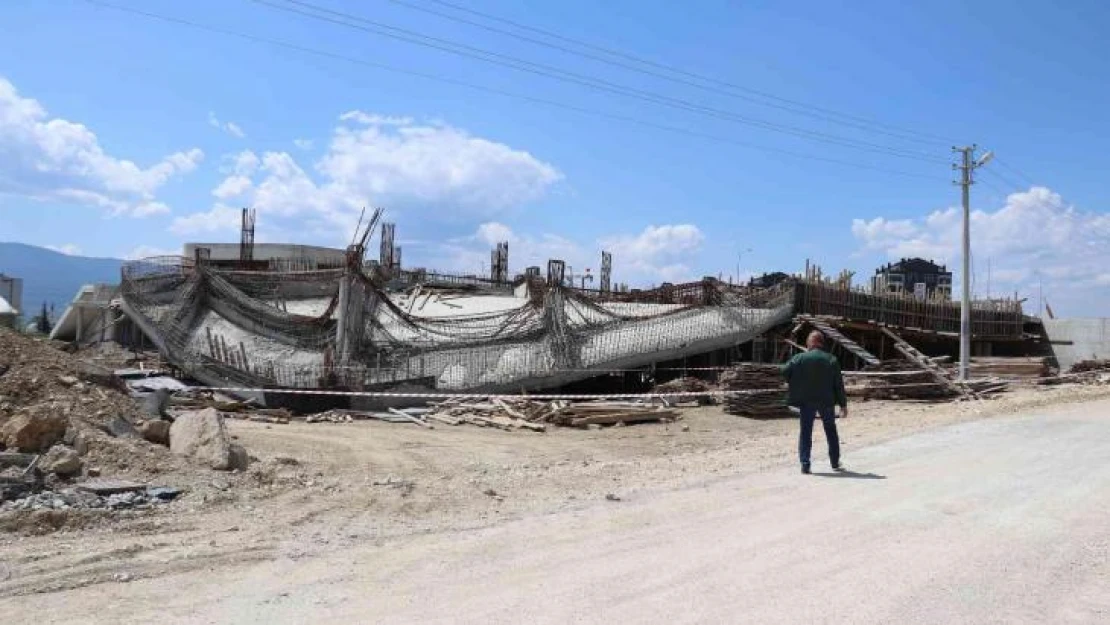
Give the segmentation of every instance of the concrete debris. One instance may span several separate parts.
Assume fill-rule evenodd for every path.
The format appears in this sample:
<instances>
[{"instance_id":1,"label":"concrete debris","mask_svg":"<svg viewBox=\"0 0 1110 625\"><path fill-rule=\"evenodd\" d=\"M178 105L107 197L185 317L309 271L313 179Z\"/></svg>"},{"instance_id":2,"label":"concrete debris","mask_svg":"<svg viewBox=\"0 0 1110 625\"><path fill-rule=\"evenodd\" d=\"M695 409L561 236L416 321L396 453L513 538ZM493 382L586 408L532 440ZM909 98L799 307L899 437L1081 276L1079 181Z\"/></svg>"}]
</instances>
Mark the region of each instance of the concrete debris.
<instances>
[{"instance_id":1,"label":"concrete debris","mask_svg":"<svg viewBox=\"0 0 1110 625\"><path fill-rule=\"evenodd\" d=\"M142 423L138 429L143 438L148 441L156 444L169 446L170 438L171 423L163 420L150 420Z\"/></svg>"},{"instance_id":2,"label":"concrete debris","mask_svg":"<svg viewBox=\"0 0 1110 625\"><path fill-rule=\"evenodd\" d=\"M81 491L88 492L103 496L128 492L136 492L145 488L142 484L120 480L91 480L78 484L76 488Z\"/></svg>"},{"instance_id":3,"label":"concrete debris","mask_svg":"<svg viewBox=\"0 0 1110 625\"><path fill-rule=\"evenodd\" d=\"M28 413L22 413L14 416L0 427L0 441L9 449L15 449L22 452L40 452L48 449L64 437L68 424L66 417L60 414L51 414L39 415Z\"/></svg>"},{"instance_id":4,"label":"concrete debris","mask_svg":"<svg viewBox=\"0 0 1110 625\"><path fill-rule=\"evenodd\" d=\"M689 376L685 376L656 385L651 392L663 394L680 392L685 393L707 392L711 390L711 385L702 380ZM712 405L715 401L713 395L698 395L689 397L700 405Z\"/></svg>"},{"instance_id":5,"label":"concrete debris","mask_svg":"<svg viewBox=\"0 0 1110 625\"><path fill-rule=\"evenodd\" d=\"M77 452L63 445L54 445L43 457L40 464L43 470L63 477L69 477L79 474L83 468L83 464Z\"/></svg>"},{"instance_id":6,"label":"concrete debris","mask_svg":"<svg viewBox=\"0 0 1110 625\"><path fill-rule=\"evenodd\" d=\"M142 438L142 436L136 427L133 424L122 417L117 416L113 418L106 424L104 429L106 433L115 438Z\"/></svg>"},{"instance_id":7,"label":"concrete debris","mask_svg":"<svg viewBox=\"0 0 1110 625\"><path fill-rule=\"evenodd\" d=\"M229 457L228 470L244 471L248 469L250 462L250 457L246 449L241 445L237 443L233 443L229 445Z\"/></svg>"},{"instance_id":8,"label":"concrete debris","mask_svg":"<svg viewBox=\"0 0 1110 625\"><path fill-rule=\"evenodd\" d=\"M207 408L203 410L184 414L177 417L170 429L170 449L174 454L190 458L216 470L229 470L233 468L231 445L224 420L221 414L213 408Z\"/></svg>"},{"instance_id":9,"label":"concrete debris","mask_svg":"<svg viewBox=\"0 0 1110 625\"><path fill-rule=\"evenodd\" d=\"M17 467L24 468L30 465L35 459L37 455L33 454L14 452L0 452L0 469L11 467Z\"/></svg>"},{"instance_id":10,"label":"concrete debris","mask_svg":"<svg viewBox=\"0 0 1110 625\"><path fill-rule=\"evenodd\" d=\"M165 388L159 388L142 398L142 408L147 417L153 419L160 419L166 415L166 408L169 401L170 391Z\"/></svg>"},{"instance_id":11,"label":"concrete debris","mask_svg":"<svg viewBox=\"0 0 1110 625\"><path fill-rule=\"evenodd\" d=\"M105 509L110 510L147 509L170 502L180 494L181 490L165 487L141 487L137 490L131 490L106 494L98 493L79 488L69 488L61 490L39 492L0 503L0 512L27 510Z\"/></svg>"}]
</instances>

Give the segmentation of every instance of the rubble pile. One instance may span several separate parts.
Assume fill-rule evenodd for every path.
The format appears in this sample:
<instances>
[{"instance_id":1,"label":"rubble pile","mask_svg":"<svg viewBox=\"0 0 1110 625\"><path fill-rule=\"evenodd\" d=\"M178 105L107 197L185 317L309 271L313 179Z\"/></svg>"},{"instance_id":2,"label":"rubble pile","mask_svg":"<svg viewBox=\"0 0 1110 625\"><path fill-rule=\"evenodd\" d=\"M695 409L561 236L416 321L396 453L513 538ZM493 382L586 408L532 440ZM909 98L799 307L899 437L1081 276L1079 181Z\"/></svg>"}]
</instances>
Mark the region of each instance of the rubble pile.
<instances>
[{"instance_id":1,"label":"rubble pile","mask_svg":"<svg viewBox=\"0 0 1110 625\"><path fill-rule=\"evenodd\" d=\"M164 410L164 391L152 401L137 401L124 382L110 371L57 348L55 344L0 328L0 504L0 511L87 508L118 509L154 504L162 499L143 490L153 476L176 472L179 476L205 469L245 469L249 458L243 448L231 442L219 415L185 419L174 451L172 427ZM124 492L91 493L82 486L101 475L138 480ZM201 422L203 427L189 428L187 424Z\"/></svg>"},{"instance_id":2,"label":"rubble pile","mask_svg":"<svg viewBox=\"0 0 1110 625\"><path fill-rule=\"evenodd\" d=\"M1083 360L1072 365L1069 369L1069 373L1080 373L1100 371L1110 371L1110 360Z\"/></svg>"},{"instance_id":3,"label":"rubble pile","mask_svg":"<svg viewBox=\"0 0 1110 625\"><path fill-rule=\"evenodd\" d=\"M1059 378L1058 382L1068 381L1077 382L1083 384L1110 384L1110 360L1085 360L1076 363L1069 368L1068 376Z\"/></svg>"},{"instance_id":4,"label":"rubble pile","mask_svg":"<svg viewBox=\"0 0 1110 625\"><path fill-rule=\"evenodd\" d=\"M0 503L0 512L27 510L46 510L97 509L115 510L134 509L143 510L167 503L177 497L180 492L176 489L153 487L101 495L75 488L66 488L53 491L32 494L25 497Z\"/></svg>"},{"instance_id":5,"label":"rubble pile","mask_svg":"<svg viewBox=\"0 0 1110 625\"><path fill-rule=\"evenodd\" d=\"M414 424L427 428L434 428L438 425L456 426L466 424L511 431L522 429L544 433L549 425L583 428L597 428L608 425L622 425L647 422L670 422L680 418L677 411L645 402L600 401L572 402L567 400L545 401L522 399L502 399L494 397L484 401L465 400L460 398L446 400L421 408L389 409L385 411L360 411L335 409L306 418L307 423L344 423L362 419L371 419L394 423Z\"/></svg>"},{"instance_id":6,"label":"rubble pile","mask_svg":"<svg viewBox=\"0 0 1110 625\"><path fill-rule=\"evenodd\" d=\"M754 391L749 393L727 395L723 397L724 412L735 415L762 418L789 417L794 416L786 405L786 387L779 365L769 364L742 363L722 373L719 380L720 390L733 390Z\"/></svg>"}]
</instances>

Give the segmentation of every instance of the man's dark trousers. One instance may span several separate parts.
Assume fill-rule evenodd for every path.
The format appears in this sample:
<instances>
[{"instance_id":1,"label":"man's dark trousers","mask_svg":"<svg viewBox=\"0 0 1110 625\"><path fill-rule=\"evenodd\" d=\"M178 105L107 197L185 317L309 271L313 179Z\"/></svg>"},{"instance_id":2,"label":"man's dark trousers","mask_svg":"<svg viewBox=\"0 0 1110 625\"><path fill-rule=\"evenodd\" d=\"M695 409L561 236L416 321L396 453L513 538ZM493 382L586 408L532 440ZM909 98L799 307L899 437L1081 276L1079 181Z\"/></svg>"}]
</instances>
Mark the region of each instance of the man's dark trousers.
<instances>
[{"instance_id":1,"label":"man's dark trousers","mask_svg":"<svg viewBox=\"0 0 1110 625\"><path fill-rule=\"evenodd\" d=\"M799 442L799 455L801 463L804 467L810 467L813 425L816 417L820 415L828 444L830 461L833 467L838 467L840 454L838 434L835 419L834 407L830 405L817 407L813 406L799 406L801 424Z\"/></svg>"}]
</instances>

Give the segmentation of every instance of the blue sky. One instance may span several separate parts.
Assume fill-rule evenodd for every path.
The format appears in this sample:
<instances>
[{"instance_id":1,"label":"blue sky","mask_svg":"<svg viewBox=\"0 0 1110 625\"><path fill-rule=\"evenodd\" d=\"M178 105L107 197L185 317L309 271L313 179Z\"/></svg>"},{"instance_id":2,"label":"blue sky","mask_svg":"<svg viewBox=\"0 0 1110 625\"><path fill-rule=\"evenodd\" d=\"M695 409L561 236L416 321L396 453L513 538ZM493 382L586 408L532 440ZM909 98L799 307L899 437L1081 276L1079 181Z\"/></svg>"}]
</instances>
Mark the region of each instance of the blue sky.
<instances>
[{"instance_id":1,"label":"blue sky","mask_svg":"<svg viewBox=\"0 0 1110 625\"><path fill-rule=\"evenodd\" d=\"M1105 179L1110 118L1107 113L1110 7L1100 2L1069 2L1064 9L1033 2L830 3L824 2L527 2L452 0L455 4L758 92L884 124L840 123L780 109L783 102L724 87L698 88L533 44L385 0L306 0L310 4L659 96L681 104L670 107L450 54L243 0L111 0L120 5L317 50L311 54L95 6L82 0L3 2L0 12L0 237L95 256L131 256L178 250L185 240L237 241L236 208L253 205L259 212L258 240L342 245L361 205L385 207L397 226L406 264L485 272L494 240L508 239L513 270L556 256L596 272L601 248L614 252L614 280L645 284L735 273L739 254L740 272L800 271L809 256L831 273L847 267L865 276L886 259L920 253L957 266L959 192L949 166L951 142L976 143L997 152L973 190L976 293L986 294L988 261L992 293L1020 290L1035 311L1039 286L1058 314L1104 315L1110 300L1110 220ZM379 68L374 63L559 103L558 107ZM429 0L403 2L510 30L514 29ZM814 139L814 133L887 147L925 160ZM806 137L768 130L766 124L805 130ZM565 46L575 45L517 29L520 34Z\"/></svg>"}]
</instances>

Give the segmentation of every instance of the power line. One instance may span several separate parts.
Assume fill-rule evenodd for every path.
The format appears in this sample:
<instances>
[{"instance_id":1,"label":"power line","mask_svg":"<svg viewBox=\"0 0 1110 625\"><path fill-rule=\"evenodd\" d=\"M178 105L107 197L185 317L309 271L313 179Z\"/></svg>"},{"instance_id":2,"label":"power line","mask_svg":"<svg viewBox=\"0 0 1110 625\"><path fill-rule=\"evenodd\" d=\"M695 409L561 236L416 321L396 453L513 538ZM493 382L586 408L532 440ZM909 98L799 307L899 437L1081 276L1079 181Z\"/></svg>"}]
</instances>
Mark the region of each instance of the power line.
<instances>
[{"instance_id":1,"label":"power line","mask_svg":"<svg viewBox=\"0 0 1110 625\"><path fill-rule=\"evenodd\" d=\"M306 7L317 13L277 4L268 0L249 0L252 2L278 10L386 37L517 70L669 107L696 113L723 120L826 143L903 158L933 163L945 163L949 161L931 155L812 130L748 117L685 100L621 85L548 65L521 60L510 56L408 30L296 0L284 0L290 4ZM318 13L332 14L344 18L338 19ZM346 20L352 20L365 25L356 24Z\"/></svg>"},{"instance_id":2,"label":"power line","mask_svg":"<svg viewBox=\"0 0 1110 625\"><path fill-rule=\"evenodd\" d=\"M1016 175L1025 181L1031 186L1035 186L1037 183L1033 179L1014 167L1005 162L1000 160L996 156L995 162Z\"/></svg>"},{"instance_id":3,"label":"power line","mask_svg":"<svg viewBox=\"0 0 1110 625\"><path fill-rule=\"evenodd\" d=\"M808 109L854 121L917 135L948 146L953 142L940 136L892 125L787 98L773 94L657 62L624 52L561 35L552 31L531 26L442 0L428 0L429 2L462 12L592 50L618 58L624 59L657 69L700 80L727 88L748 93L771 100Z\"/></svg>"},{"instance_id":4,"label":"power line","mask_svg":"<svg viewBox=\"0 0 1110 625\"><path fill-rule=\"evenodd\" d=\"M995 170L989 169L983 169L983 171L997 179L1009 187L1015 189L1015 192L1019 191L1023 191L1026 189L1025 185L1016 182Z\"/></svg>"},{"instance_id":5,"label":"power line","mask_svg":"<svg viewBox=\"0 0 1110 625\"><path fill-rule=\"evenodd\" d=\"M197 29L245 40L334 60L339 60L368 67L435 81L524 101L612 120L636 124L648 128L686 135L694 138L731 144L744 148L786 155L791 157L844 165L853 169L863 169L936 181L934 175L877 167L867 164L830 158L733 139L687 129L593 109L499 89L429 73L399 68L387 64L344 56L340 54L305 47L295 43L261 37L252 34L215 27L185 19L172 17L98 0L83 0L95 6Z\"/></svg>"},{"instance_id":6,"label":"power line","mask_svg":"<svg viewBox=\"0 0 1110 625\"><path fill-rule=\"evenodd\" d=\"M277 40L199 23L187 19L169 16L114 4L100 0L84 0L88 3L103 8L245 40L269 45L321 57L463 87L487 93L526 101L602 118L624 122L682 135L799 158L842 165L857 169L864 169L908 177L937 180L938 176L892 169L762 145L640 119L606 112L547 99L507 91L443 76L406 69Z\"/></svg>"},{"instance_id":7,"label":"power line","mask_svg":"<svg viewBox=\"0 0 1110 625\"><path fill-rule=\"evenodd\" d=\"M768 107L909 141L942 145L951 143L937 138L927 138L923 133L884 124L763 93L755 90L649 61L575 40L547 31L530 27L445 2L435 2L459 11L479 15L487 19L510 24L517 28L541 33L545 36L573 43L578 46L599 51L600 53L586 52L448 13L403 0L386 0L391 3L520 40L666 80ZM616 60L606 56L629 59L633 62ZM753 94L745 95L736 91Z\"/></svg>"}]
</instances>

